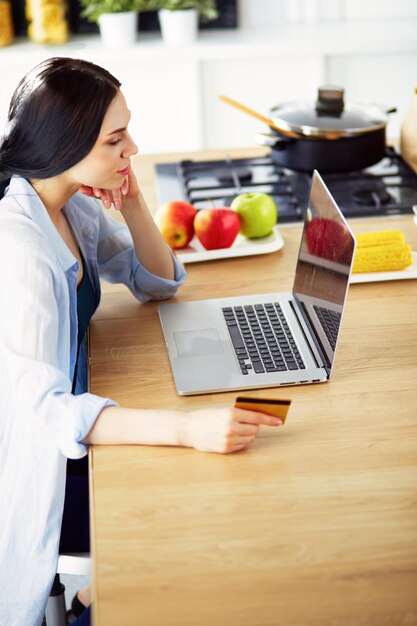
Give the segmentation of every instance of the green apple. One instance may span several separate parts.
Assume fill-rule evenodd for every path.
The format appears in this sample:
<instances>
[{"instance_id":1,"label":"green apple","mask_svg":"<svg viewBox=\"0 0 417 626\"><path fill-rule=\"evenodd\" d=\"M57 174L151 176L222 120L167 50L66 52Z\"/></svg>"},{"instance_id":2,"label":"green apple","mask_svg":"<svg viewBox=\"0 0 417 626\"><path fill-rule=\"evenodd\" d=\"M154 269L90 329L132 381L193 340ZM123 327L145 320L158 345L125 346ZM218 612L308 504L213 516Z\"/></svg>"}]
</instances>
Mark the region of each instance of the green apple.
<instances>
[{"instance_id":1,"label":"green apple","mask_svg":"<svg viewBox=\"0 0 417 626\"><path fill-rule=\"evenodd\" d=\"M278 215L276 205L272 197L265 193L255 192L251 193L249 192L238 195L234 198L231 204L231 208L239 214L240 220L240 233L247 238L260 238L269 235L277 221Z\"/></svg>"}]
</instances>

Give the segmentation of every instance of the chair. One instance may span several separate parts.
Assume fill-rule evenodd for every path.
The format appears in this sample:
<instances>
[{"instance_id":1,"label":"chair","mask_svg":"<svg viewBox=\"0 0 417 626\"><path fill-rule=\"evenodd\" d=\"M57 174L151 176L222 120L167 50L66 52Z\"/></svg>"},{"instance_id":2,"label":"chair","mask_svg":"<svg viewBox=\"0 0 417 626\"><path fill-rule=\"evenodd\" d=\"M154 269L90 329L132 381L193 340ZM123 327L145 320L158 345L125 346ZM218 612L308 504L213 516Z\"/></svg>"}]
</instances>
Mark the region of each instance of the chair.
<instances>
[{"instance_id":1,"label":"chair","mask_svg":"<svg viewBox=\"0 0 417 626\"><path fill-rule=\"evenodd\" d=\"M59 574L76 575L89 575L91 572L91 558L89 554L60 554L58 560L57 572L51 592L49 597L45 615L46 622L46 626L67 626L67 621L65 599L65 587L60 581Z\"/></svg>"}]
</instances>

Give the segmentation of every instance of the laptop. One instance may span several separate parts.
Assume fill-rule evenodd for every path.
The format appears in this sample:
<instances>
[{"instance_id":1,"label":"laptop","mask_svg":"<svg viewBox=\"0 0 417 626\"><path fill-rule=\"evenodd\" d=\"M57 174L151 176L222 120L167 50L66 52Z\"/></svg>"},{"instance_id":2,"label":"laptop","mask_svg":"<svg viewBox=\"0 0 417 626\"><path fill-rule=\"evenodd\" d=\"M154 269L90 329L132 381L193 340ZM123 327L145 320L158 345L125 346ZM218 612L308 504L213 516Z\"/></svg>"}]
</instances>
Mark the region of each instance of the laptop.
<instances>
[{"instance_id":1,"label":"laptop","mask_svg":"<svg viewBox=\"0 0 417 626\"><path fill-rule=\"evenodd\" d=\"M314 170L312 179L292 291L162 304L158 310L178 395L184 395L326 382L330 378L334 364L355 250L355 239L344 217L318 172Z\"/></svg>"}]
</instances>

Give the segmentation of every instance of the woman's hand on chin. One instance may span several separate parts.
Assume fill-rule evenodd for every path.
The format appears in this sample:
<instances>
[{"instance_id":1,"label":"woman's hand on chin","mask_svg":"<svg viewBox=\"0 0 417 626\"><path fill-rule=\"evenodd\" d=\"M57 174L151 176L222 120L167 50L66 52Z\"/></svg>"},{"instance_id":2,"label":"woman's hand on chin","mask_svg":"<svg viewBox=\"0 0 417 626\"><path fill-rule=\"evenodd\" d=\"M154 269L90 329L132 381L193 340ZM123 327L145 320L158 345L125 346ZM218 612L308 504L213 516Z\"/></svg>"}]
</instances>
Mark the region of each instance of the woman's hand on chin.
<instances>
[{"instance_id":1,"label":"woman's hand on chin","mask_svg":"<svg viewBox=\"0 0 417 626\"><path fill-rule=\"evenodd\" d=\"M79 191L85 195L99 199L103 202L104 207L108 209L113 205L116 210L121 210L122 208L123 198L127 200L136 197L139 193L139 188L136 177L131 168L129 169L128 175L124 177L124 181L120 188L116 189L108 189L93 187L85 185L80 186Z\"/></svg>"}]
</instances>

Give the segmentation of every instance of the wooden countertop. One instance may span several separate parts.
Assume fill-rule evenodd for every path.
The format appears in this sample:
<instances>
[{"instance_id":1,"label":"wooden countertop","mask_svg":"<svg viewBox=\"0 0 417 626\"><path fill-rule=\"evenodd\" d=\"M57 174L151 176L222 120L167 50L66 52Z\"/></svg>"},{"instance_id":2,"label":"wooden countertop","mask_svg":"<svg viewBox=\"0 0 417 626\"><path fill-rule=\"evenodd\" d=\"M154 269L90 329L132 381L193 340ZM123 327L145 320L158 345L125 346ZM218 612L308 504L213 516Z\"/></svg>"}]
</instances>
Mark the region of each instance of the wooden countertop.
<instances>
[{"instance_id":1,"label":"wooden countertop","mask_svg":"<svg viewBox=\"0 0 417 626\"><path fill-rule=\"evenodd\" d=\"M269 390L278 397L289 397L293 400L286 426L277 430L263 429L250 451L228 456L201 453L183 448L132 446L94 446L90 453L92 499L92 543L95 595L94 626L333 626L386 626L417 624L417 439L416 435L417 379L417 284L416 280L351 285L333 377L327 384ZM124 406L173 408L187 411L204 406L232 406L235 393L187 397L177 397L157 315L158 303L138 304L124 286L105 286L102 303L91 325L91 391L111 397ZM281 228L285 244L282 250L268 255L188 265L188 278L176 299L191 299L291 289L300 235L300 227ZM351 221L355 232L401 227L413 249L417 251L417 227L411 217ZM151 209L157 208L152 185L152 163L168 156L138 158L134 164ZM252 149L245 154L262 153Z\"/></svg>"}]
</instances>

